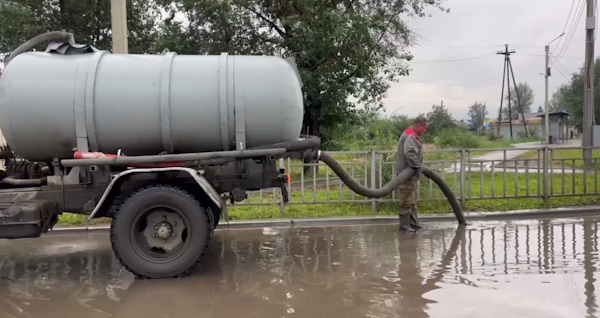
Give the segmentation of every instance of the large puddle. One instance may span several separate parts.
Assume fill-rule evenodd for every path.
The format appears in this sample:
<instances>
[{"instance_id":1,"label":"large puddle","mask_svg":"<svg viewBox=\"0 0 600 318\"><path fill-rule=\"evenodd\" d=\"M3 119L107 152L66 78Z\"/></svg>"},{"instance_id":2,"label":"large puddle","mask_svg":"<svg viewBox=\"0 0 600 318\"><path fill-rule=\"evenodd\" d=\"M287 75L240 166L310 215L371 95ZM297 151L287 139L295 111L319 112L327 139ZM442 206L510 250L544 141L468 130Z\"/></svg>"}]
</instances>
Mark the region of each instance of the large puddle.
<instances>
[{"instance_id":1,"label":"large puddle","mask_svg":"<svg viewBox=\"0 0 600 318\"><path fill-rule=\"evenodd\" d=\"M181 279L137 281L118 264L112 253L106 233L54 234L42 238L14 241L0 240L0 317L128 317L132 318L175 317L487 317L598 317L597 272L598 265L598 219L587 218L474 223L462 230L452 223L425 224L428 228L417 234L398 233L396 225L268 229L217 231L204 264L190 277Z\"/></svg>"}]
</instances>

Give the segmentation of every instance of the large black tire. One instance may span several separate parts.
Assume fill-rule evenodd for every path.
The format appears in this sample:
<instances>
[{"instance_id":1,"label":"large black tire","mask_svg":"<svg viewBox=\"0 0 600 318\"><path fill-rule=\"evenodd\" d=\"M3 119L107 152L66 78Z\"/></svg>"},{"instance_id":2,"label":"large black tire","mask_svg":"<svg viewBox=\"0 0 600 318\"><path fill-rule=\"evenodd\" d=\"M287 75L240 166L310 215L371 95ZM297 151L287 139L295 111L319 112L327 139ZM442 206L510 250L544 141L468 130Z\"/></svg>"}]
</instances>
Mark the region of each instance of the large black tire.
<instances>
[{"instance_id":1,"label":"large black tire","mask_svg":"<svg viewBox=\"0 0 600 318\"><path fill-rule=\"evenodd\" d=\"M124 267L139 278L169 278L185 276L190 273L206 254L212 234L210 220L206 210L192 195L176 187L163 185L154 185L139 190L127 198L113 218L110 233L112 248L117 258ZM160 225L162 230L168 221L172 231L159 233L169 236L165 240L160 237L155 236ZM156 247L158 241L166 242L171 239L170 244L177 242L177 247ZM163 217L159 223L155 223L157 214ZM150 238L147 231L154 232ZM169 220L180 220L181 224Z\"/></svg>"}]
</instances>

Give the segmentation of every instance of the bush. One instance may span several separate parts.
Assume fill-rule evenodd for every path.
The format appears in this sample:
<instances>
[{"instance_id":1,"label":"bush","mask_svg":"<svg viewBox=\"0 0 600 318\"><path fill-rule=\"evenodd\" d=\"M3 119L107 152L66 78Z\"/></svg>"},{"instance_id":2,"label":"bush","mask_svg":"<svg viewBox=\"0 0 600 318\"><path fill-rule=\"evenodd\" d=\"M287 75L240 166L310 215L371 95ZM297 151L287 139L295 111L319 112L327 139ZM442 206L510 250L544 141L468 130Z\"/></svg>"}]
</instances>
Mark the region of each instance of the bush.
<instances>
[{"instance_id":1,"label":"bush","mask_svg":"<svg viewBox=\"0 0 600 318\"><path fill-rule=\"evenodd\" d=\"M490 130L490 131L486 133L486 135L489 141L495 141L501 138L502 137L497 137L494 130Z\"/></svg>"},{"instance_id":2,"label":"bush","mask_svg":"<svg viewBox=\"0 0 600 318\"><path fill-rule=\"evenodd\" d=\"M440 132L435 138L435 143L436 147L441 148L479 148L481 144L480 138L469 132L464 130L458 129L449 129Z\"/></svg>"},{"instance_id":3,"label":"bush","mask_svg":"<svg viewBox=\"0 0 600 318\"><path fill-rule=\"evenodd\" d=\"M539 132L537 128L538 127L528 127L529 136L526 136L525 131L520 131L517 133L517 137L523 139L535 139L539 138Z\"/></svg>"}]
</instances>

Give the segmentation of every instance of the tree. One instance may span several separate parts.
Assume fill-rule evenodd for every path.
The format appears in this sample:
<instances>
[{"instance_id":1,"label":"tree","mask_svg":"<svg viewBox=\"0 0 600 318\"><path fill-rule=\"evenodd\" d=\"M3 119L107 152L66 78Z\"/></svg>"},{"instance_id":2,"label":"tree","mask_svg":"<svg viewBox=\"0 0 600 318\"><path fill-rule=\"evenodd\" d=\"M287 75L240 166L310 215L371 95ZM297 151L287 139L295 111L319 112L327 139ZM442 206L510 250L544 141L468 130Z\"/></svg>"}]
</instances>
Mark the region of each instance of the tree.
<instances>
[{"instance_id":1,"label":"tree","mask_svg":"<svg viewBox=\"0 0 600 318\"><path fill-rule=\"evenodd\" d=\"M570 82L561 86L554 94L550 102L550 110L557 111L565 110L570 113L569 122L579 129L583 129L583 104L584 82L584 69L582 66L578 72L572 74ZM600 91L600 58L596 58L594 66L594 78L595 90L596 92ZM594 101L594 114L600 114L600 94L595 94Z\"/></svg>"},{"instance_id":2,"label":"tree","mask_svg":"<svg viewBox=\"0 0 600 318\"><path fill-rule=\"evenodd\" d=\"M543 106L539 106L537 112L540 113L544 112L544 107Z\"/></svg>"},{"instance_id":3,"label":"tree","mask_svg":"<svg viewBox=\"0 0 600 318\"><path fill-rule=\"evenodd\" d=\"M532 111L531 107L535 99L535 95L533 91L530 86L526 83L519 83L517 86L517 91L513 87L511 90L510 102L511 108L510 112L511 112L512 119L518 119L524 114ZM507 120L509 119L509 112L508 103L509 99L507 94L505 97L506 101L506 107L503 107L502 114L503 112L503 118Z\"/></svg>"},{"instance_id":4,"label":"tree","mask_svg":"<svg viewBox=\"0 0 600 318\"><path fill-rule=\"evenodd\" d=\"M45 1L33 0L12 0L0 2L0 53L9 53L25 41L44 32L65 30L74 34L77 43L93 45L101 49L110 50L112 46L110 1L49 0ZM157 3L151 0L127 0L128 19L129 51L133 53L144 53L157 52L155 46L156 27L160 21Z\"/></svg>"},{"instance_id":5,"label":"tree","mask_svg":"<svg viewBox=\"0 0 600 318\"><path fill-rule=\"evenodd\" d=\"M325 142L327 138L324 132L332 133L340 122L354 121L360 114L355 105L348 97L353 97L368 111L380 109L390 82L401 76L408 75L410 70L407 63L413 58L406 48L413 42L413 36L403 18L409 16L424 16L426 7L431 5L445 11L440 4L443 0L436 0L429 4L420 0L335 0L331 1L313 0L293 1L285 0L186 0L170 1L162 0L161 4L171 17L178 15L185 17L185 22L177 22L173 19L168 19L159 38L159 44L182 53L218 54L223 51L252 54L274 54L294 57L304 84L303 88L305 105L304 125L310 134L320 135Z\"/></svg>"},{"instance_id":6,"label":"tree","mask_svg":"<svg viewBox=\"0 0 600 318\"><path fill-rule=\"evenodd\" d=\"M435 136L441 131L445 129L453 128L456 126L453 121L452 115L451 115L446 107L442 105L433 105L431 111L426 115L429 125L428 134Z\"/></svg>"},{"instance_id":7,"label":"tree","mask_svg":"<svg viewBox=\"0 0 600 318\"><path fill-rule=\"evenodd\" d=\"M485 123L486 117L488 113L485 103L476 102L470 106L468 114L469 116L469 122L471 129L475 130L479 136L483 134L483 130Z\"/></svg>"}]
</instances>

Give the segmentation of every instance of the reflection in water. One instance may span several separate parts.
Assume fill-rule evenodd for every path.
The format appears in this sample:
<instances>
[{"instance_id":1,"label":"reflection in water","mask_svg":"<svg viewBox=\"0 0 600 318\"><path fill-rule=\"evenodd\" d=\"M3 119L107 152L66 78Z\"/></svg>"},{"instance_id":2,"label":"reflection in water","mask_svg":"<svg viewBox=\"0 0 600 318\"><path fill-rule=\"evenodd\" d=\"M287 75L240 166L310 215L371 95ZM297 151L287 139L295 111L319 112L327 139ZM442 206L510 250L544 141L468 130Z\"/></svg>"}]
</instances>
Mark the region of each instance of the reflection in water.
<instances>
[{"instance_id":1,"label":"reflection in water","mask_svg":"<svg viewBox=\"0 0 600 318\"><path fill-rule=\"evenodd\" d=\"M475 223L466 228L448 224L434 224L419 234L398 233L397 226L326 227L223 231L217 233L205 261L194 276L182 279L141 281L135 279L114 260L106 234L96 233L64 235L50 235L38 240L0 241L0 307L3 317L246 317L479 317L485 316L594 317L598 315L595 272L598 257L597 219L551 220L487 223Z\"/></svg>"}]
</instances>

